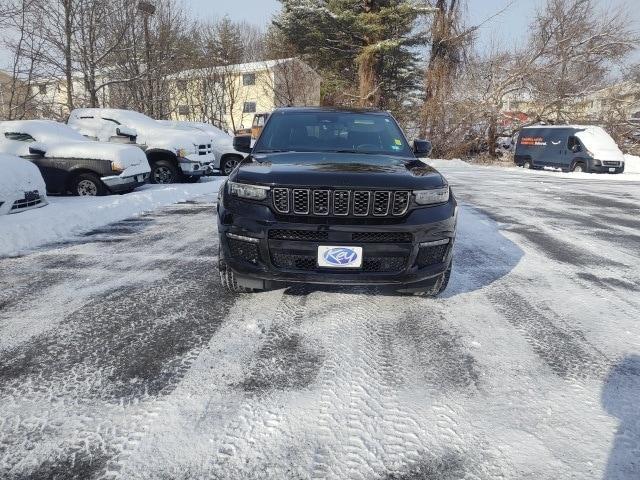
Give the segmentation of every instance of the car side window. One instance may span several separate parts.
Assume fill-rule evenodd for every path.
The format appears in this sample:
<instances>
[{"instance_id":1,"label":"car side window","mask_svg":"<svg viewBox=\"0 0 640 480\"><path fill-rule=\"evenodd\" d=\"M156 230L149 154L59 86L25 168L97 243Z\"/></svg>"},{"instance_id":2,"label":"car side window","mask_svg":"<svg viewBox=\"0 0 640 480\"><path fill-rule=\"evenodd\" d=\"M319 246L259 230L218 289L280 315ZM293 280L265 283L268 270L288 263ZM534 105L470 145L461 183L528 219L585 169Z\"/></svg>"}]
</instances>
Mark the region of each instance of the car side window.
<instances>
[{"instance_id":1,"label":"car side window","mask_svg":"<svg viewBox=\"0 0 640 480\"><path fill-rule=\"evenodd\" d=\"M567 147L570 151L575 153L580 152L582 148L580 142L577 137L573 136L568 137L568 142Z\"/></svg>"},{"instance_id":2,"label":"car side window","mask_svg":"<svg viewBox=\"0 0 640 480\"><path fill-rule=\"evenodd\" d=\"M35 139L30 135L25 133L13 132L5 132L5 134L4 134L7 139L17 141L30 143L35 142Z\"/></svg>"}]
</instances>

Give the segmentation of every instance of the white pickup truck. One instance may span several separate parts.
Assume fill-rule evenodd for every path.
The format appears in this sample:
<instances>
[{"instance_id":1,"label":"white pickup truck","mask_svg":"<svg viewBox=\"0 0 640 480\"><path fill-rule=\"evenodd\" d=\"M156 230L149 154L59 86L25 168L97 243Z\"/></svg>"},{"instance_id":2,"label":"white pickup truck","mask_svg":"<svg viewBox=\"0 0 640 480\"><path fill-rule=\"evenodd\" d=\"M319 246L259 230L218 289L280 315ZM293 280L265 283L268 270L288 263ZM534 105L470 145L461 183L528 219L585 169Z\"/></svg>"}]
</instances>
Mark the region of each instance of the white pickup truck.
<instances>
[{"instance_id":1,"label":"white pickup truck","mask_svg":"<svg viewBox=\"0 0 640 480\"><path fill-rule=\"evenodd\" d=\"M158 120L159 123L180 130L198 130L208 135L212 138L212 144L215 160L212 166L223 174L228 176L238 164L247 155L234 149L233 144L233 137L212 125L207 123L198 122L178 121Z\"/></svg>"},{"instance_id":2,"label":"white pickup truck","mask_svg":"<svg viewBox=\"0 0 640 480\"><path fill-rule=\"evenodd\" d=\"M143 114L128 110L97 108L83 108L73 110L68 118L67 123L86 137L103 142L136 143L145 151L151 170L150 183L165 184L181 181L196 182L204 175L211 175L215 157L212 146L213 140L209 134L193 129L186 130L173 128L168 125L164 125Z\"/></svg>"}]
</instances>

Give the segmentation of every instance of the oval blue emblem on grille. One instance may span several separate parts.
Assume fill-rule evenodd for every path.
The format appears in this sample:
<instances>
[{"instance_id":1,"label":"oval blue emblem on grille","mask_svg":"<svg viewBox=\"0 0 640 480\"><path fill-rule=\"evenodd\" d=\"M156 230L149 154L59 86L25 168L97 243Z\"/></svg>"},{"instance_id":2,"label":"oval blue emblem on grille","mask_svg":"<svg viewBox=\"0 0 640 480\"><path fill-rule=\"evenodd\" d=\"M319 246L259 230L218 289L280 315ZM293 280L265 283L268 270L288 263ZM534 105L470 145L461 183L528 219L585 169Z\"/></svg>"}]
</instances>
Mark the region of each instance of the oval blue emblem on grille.
<instances>
[{"instance_id":1,"label":"oval blue emblem on grille","mask_svg":"<svg viewBox=\"0 0 640 480\"><path fill-rule=\"evenodd\" d=\"M327 250L324 254L324 259L327 263L335 265L348 265L355 262L358 257L357 251L351 248L345 247L340 247L338 248L334 248Z\"/></svg>"}]
</instances>

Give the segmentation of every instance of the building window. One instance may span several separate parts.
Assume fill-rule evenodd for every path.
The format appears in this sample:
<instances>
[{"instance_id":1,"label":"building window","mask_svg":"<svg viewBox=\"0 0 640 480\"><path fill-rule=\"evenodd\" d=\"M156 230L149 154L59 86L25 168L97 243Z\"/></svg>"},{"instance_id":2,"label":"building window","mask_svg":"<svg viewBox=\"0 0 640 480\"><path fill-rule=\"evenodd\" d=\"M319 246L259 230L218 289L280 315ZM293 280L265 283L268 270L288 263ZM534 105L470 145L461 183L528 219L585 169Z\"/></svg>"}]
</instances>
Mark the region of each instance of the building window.
<instances>
[{"instance_id":1,"label":"building window","mask_svg":"<svg viewBox=\"0 0 640 480\"><path fill-rule=\"evenodd\" d=\"M187 116L190 114L190 110L189 106L185 105L181 105L178 107L178 111L179 115L186 116Z\"/></svg>"},{"instance_id":2,"label":"building window","mask_svg":"<svg viewBox=\"0 0 640 480\"><path fill-rule=\"evenodd\" d=\"M244 102L243 113L255 113L257 108L256 106L256 102Z\"/></svg>"},{"instance_id":3,"label":"building window","mask_svg":"<svg viewBox=\"0 0 640 480\"><path fill-rule=\"evenodd\" d=\"M187 89L187 82L184 80L178 80L177 83L177 89L182 92L185 92Z\"/></svg>"},{"instance_id":4,"label":"building window","mask_svg":"<svg viewBox=\"0 0 640 480\"><path fill-rule=\"evenodd\" d=\"M46 94L47 92L47 84L39 84L38 87L39 94Z\"/></svg>"},{"instance_id":5,"label":"building window","mask_svg":"<svg viewBox=\"0 0 640 480\"><path fill-rule=\"evenodd\" d=\"M256 84L256 75L253 73L249 74L244 74L243 77L243 85L246 86L251 86Z\"/></svg>"}]
</instances>

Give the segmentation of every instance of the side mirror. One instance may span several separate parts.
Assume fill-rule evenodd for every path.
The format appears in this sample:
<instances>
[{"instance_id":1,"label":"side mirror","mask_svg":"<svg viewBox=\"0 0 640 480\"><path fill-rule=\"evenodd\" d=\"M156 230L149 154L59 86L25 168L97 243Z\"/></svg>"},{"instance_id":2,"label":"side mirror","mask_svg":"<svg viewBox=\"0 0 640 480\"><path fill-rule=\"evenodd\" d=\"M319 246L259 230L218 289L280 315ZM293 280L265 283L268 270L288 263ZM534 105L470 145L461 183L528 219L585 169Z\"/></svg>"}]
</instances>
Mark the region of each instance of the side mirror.
<instances>
[{"instance_id":1,"label":"side mirror","mask_svg":"<svg viewBox=\"0 0 640 480\"><path fill-rule=\"evenodd\" d=\"M571 149L571 150L573 153L577 153L581 151L581 146L578 144L574 144Z\"/></svg>"},{"instance_id":2,"label":"side mirror","mask_svg":"<svg viewBox=\"0 0 640 480\"><path fill-rule=\"evenodd\" d=\"M137 138L137 131L128 127L124 126L120 126L116 128L116 135L119 136L129 137L131 139L135 139L136 136Z\"/></svg>"},{"instance_id":3,"label":"side mirror","mask_svg":"<svg viewBox=\"0 0 640 480\"><path fill-rule=\"evenodd\" d=\"M417 139L413 141L413 152L417 158L427 158L431 153L432 149L432 145L430 141L422 139Z\"/></svg>"},{"instance_id":4,"label":"side mirror","mask_svg":"<svg viewBox=\"0 0 640 480\"><path fill-rule=\"evenodd\" d=\"M234 149L240 152L245 153L250 153L252 149L251 144L252 139L250 135L238 135L234 137L233 144Z\"/></svg>"},{"instance_id":5,"label":"side mirror","mask_svg":"<svg viewBox=\"0 0 640 480\"><path fill-rule=\"evenodd\" d=\"M31 155L35 155L44 156L46 153L46 148L45 146L41 144L36 143L30 146L29 147L29 152Z\"/></svg>"}]
</instances>

